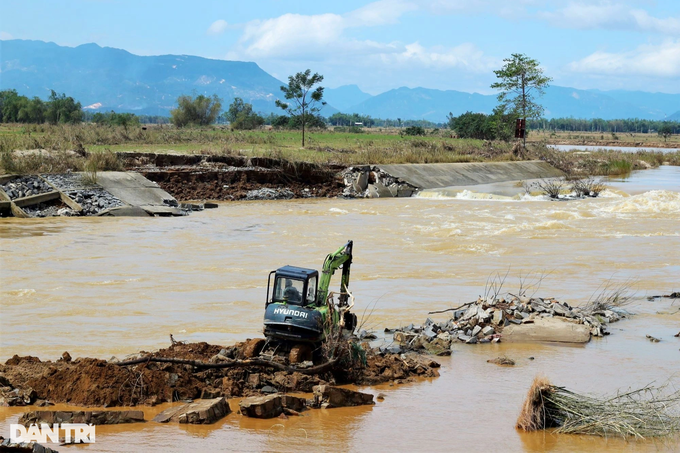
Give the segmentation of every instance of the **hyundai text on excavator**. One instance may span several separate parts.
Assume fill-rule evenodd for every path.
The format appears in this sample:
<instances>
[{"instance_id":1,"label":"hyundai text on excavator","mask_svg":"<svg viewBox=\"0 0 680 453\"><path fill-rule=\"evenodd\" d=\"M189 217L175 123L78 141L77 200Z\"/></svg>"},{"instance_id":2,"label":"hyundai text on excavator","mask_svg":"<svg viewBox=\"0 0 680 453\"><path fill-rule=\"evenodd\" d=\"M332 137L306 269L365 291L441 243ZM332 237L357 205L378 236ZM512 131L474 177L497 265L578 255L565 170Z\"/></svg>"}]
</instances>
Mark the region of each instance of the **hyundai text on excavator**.
<instances>
[{"instance_id":1,"label":"hyundai text on excavator","mask_svg":"<svg viewBox=\"0 0 680 453\"><path fill-rule=\"evenodd\" d=\"M320 276L318 271L289 265L270 272L268 280L264 320L264 333L266 340L262 353L263 357L287 354L290 363L298 363L316 358L322 343L329 333L340 328L352 333L356 327L357 317L351 311L353 298L349 292L350 269L352 261L353 241L350 241L326 257ZM335 292L329 292L332 275L341 267L342 273L338 302L334 301Z\"/></svg>"}]
</instances>

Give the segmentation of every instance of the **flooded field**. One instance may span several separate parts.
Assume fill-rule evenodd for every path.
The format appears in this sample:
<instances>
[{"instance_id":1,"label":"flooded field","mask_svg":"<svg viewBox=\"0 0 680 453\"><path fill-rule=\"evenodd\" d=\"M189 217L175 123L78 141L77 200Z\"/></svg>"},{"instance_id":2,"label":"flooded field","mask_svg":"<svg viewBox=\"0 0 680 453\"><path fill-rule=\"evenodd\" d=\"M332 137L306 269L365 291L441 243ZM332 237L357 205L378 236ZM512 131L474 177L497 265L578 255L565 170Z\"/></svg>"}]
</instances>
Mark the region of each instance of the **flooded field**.
<instances>
[{"instance_id":1,"label":"flooded field","mask_svg":"<svg viewBox=\"0 0 680 453\"><path fill-rule=\"evenodd\" d=\"M645 297L680 290L680 192L672 175L666 183L646 186L639 179L613 182L614 189L595 199L555 203L537 198L524 201L470 200L448 197L372 200L319 200L230 203L183 218L112 218L0 219L1 324L0 361L17 353L55 360L66 350L73 356L121 357L129 353L169 346L169 334L180 340L225 344L261 335L267 272L286 264L320 268L325 255L352 238L355 242L351 287L355 295L359 318L366 309L366 326L377 330L425 320L428 311L452 307L478 298L490 274L508 272L506 290L517 289L519 274L547 272L537 296L554 296L573 305L584 303L609 278L616 282L632 281L638 296L629 310L636 315L611 326L612 335L580 347L538 344L457 345L451 357L442 358L441 377L420 383L367 388L370 393L385 392L385 400L372 407L313 411L287 420L252 420L232 413L216 425L191 427L152 424L98 428L94 451L220 451L297 451L304 449L328 451L459 451L470 450L515 451L678 451L680 440L634 442L577 436L557 436L548 432L520 434L513 425L533 376L543 374L556 384L583 392L605 393L667 381L680 369L680 340L672 336L680 330L680 301L647 301ZM4 435L23 408L0 408L0 435ZM485 362L502 354L517 360L517 366L505 369ZM649 343L646 333L662 339L661 343Z\"/></svg>"}]
</instances>

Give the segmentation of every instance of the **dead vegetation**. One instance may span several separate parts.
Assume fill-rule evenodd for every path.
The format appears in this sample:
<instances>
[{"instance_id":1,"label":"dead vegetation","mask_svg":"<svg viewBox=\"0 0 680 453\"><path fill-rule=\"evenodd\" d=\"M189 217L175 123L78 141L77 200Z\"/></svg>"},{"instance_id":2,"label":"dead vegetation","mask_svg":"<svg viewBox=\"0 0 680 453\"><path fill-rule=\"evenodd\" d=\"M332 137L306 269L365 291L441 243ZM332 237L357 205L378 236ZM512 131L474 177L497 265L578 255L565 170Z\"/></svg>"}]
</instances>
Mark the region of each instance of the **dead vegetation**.
<instances>
[{"instance_id":1,"label":"dead vegetation","mask_svg":"<svg viewBox=\"0 0 680 453\"><path fill-rule=\"evenodd\" d=\"M606 187L604 183L601 179L590 176L580 179L573 180L570 185L571 189L577 197L597 197Z\"/></svg>"},{"instance_id":2,"label":"dead vegetation","mask_svg":"<svg viewBox=\"0 0 680 453\"><path fill-rule=\"evenodd\" d=\"M551 384L546 378L537 377L530 388L517 421L517 428L524 431L534 431L555 428L555 433L566 434L577 434L640 439L672 435L680 431L680 417L677 410L680 399L680 391L673 391L667 386L655 387L650 385L639 389L631 390L608 397L596 397L579 394Z\"/></svg>"},{"instance_id":3,"label":"dead vegetation","mask_svg":"<svg viewBox=\"0 0 680 453\"><path fill-rule=\"evenodd\" d=\"M621 282L615 282L609 279L600 286L582 308L585 313L594 314L619 309L631 303L635 294L633 287L637 281L631 279Z\"/></svg>"}]
</instances>

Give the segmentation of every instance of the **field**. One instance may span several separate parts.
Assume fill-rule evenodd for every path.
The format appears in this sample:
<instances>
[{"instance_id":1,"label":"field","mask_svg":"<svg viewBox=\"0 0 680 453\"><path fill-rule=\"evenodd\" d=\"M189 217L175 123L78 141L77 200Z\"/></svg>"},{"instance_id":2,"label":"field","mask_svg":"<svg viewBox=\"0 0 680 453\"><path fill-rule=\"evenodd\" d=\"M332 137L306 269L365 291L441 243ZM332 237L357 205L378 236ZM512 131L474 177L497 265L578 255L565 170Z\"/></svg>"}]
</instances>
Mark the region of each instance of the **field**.
<instances>
[{"instance_id":1,"label":"field","mask_svg":"<svg viewBox=\"0 0 680 453\"><path fill-rule=\"evenodd\" d=\"M19 150L79 151L82 155L86 153L145 152L194 154L220 154L273 157L297 162L301 161L322 164L352 165L361 164L472 162L507 161L520 159L513 151L513 143L456 138L450 130L431 130L424 136L411 137L399 135L399 129L371 129L361 133L336 132L332 130L316 130L308 133L306 147L300 147L300 131L261 130L255 131L232 131L225 127L188 128L178 129L168 126L154 126L127 128L83 124L74 126L64 125L1 125L0 130L0 151L3 155L1 172L31 171L31 165L18 166L13 152ZM530 134L525 158L545 160L569 174L622 174L634 169L658 166L666 162L672 165L680 165L680 153L643 152L634 154L609 151L587 153L554 151L547 147L548 143L603 145L607 146L634 146L643 142L647 146L663 146L663 140L655 134L621 134L620 139L612 145L610 133L602 141L597 134L543 133ZM668 146L680 146L680 136L669 138Z\"/></svg>"}]
</instances>

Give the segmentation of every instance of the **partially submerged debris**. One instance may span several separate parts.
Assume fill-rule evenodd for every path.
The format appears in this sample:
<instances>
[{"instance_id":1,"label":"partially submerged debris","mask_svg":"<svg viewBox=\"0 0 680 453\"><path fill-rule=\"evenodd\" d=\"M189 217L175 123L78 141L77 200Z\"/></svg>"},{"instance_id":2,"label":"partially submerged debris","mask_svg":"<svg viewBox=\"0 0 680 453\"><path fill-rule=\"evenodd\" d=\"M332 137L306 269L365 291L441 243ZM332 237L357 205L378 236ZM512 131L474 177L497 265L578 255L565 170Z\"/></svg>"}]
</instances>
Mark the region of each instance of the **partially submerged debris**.
<instances>
[{"instance_id":1,"label":"partially submerged debris","mask_svg":"<svg viewBox=\"0 0 680 453\"><path fill-rule=\"evenodd\" d=\"M202 399L198 401L167 409L154 417L153 421L161 423L176 422L183 424L211 424L220 420L231 412L230 406L225 399L220 397L212 399Z\"/></svg>"},{"instance_id":2,"label":"partially submerged debris","mask_svg":"<svg viewBox=\"0 0 680 453\"><path fill-rule=\"evenodd\" d=\"M326 385L320 385L314 387L313 391L314 395L314 407L331 408L365 405L374 405L373 395L343 388Z\"/></svg>"},{"instance_id":3,"label":"partially submerged debris","mask_svg":"<svg viewBox=\"0 0 680 453\"><path fill-rule=\"evenodd\" d=\"M526 431L533 431L554 428L556 433L594 435L606 437L640 438L666 436L677 433L680 428L680 417L676 408L680 402L680 391L668 393L665 387L649 387L618 393L614 396L600 398L577 394L562 387L554 386L545 378L537 377L531 386L517 422L517 428Z\"/></svg>"},{"instance_id":4,"label":"partially submerged debris","mask_svg":"<svg viewBox=\"0 0 680 453\"><path fill-rule=\"evenodd\" d=\"M27 427L33 424L39 425L46 424L51 427L55 424L72 423L80 423L96 425L105 425L135 423L144 422L144 413L141 411L127 410L109 410L105 411L34 411L25 413L19 418L19 423Z\"/></svg>"},{"instance_id":5,"label":"partially submerged debris","mask_svg":"<svg viewBox=\"0 0 680 453\"><path fill-rule=\"evenodd\" d=\"M282 414L291 415L296 415L305 410L307 406L306 399L289 395L277 394L263 396L246 398L240 401L239 406L240 413L245 416L255 418L267 419L276 417Z\"/></svg>"},{"instance_id":6,"label":"partially submerged debris","mask_svg":"<svg viewBox=\"0 0 680 453\"><path fill-rule=\"evenodd\" d=\"M646 335L646 337L650 342L655 343L659 343L661 340L658 338L654 337L650 335Z\"/></svg>"},{"instance_id":7,"label":"partially submerged debris","mask_svg":"<svg viewBox=\"0 0 680 453\"><path fill-rule=\"evenodd\" d=\"M588 341L591 335L599 337L609 334L606 329L607 324L620 320L624 315L616 311L614 307L610 309L572 307L553 298L535 298L511 296L509 299L492 297L482 298L456 308L430 313L452 312L452 316L448 321L436 322L428 318L422 326L412 325L389 330L394 332L393 339L402 350L423 350L435 355L450 354L451 343L460 342L467 344L490 343L498 342L505 336L504 329L509 326L522 327L528 324L563 326L560 322L568 323L563 327L577 331L573 338L551 340L550 335L539 335L534 341L558 341L579 342Z\"/></svg>"},{"instance_id":8,"label":"partially submerged debris","mask_svg":"<svg viewBox=\"0 0 680 453\"><path fill-rule=\"evenodd\" d=\"M513 366L517 363L515 361L507 357L502 356L504 357L499 357L492 359L487 360L487 363L490 363L503 366Z\"/></svg>"}]
</instances>

